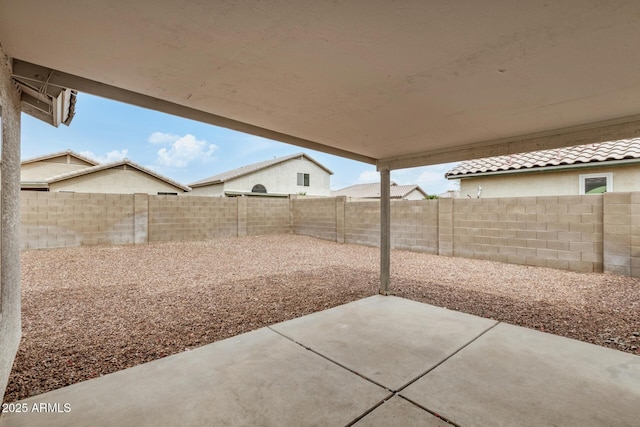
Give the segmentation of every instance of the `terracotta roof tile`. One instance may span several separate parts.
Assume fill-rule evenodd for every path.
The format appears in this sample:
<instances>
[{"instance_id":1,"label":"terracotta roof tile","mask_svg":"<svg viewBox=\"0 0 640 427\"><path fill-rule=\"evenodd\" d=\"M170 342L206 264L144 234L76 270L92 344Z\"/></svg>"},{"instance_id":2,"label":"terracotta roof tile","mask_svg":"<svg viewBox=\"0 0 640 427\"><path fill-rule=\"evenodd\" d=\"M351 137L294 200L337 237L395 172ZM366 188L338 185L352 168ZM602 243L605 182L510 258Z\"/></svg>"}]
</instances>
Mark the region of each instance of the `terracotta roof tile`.
<instances>
[{"instance_id":1,"label":"terracotta roof tile","mask_svg":"<svg viewBox=\"0 0 640 427\"><path fill-rule=\"evenodd\" d=\"M553 166L572 165L628 159L640 159L640 138L629 139L555 149L530 152L510 155L476 159L462 162L445 174L446 178L454 178L490 172L498 172L503 171L507 173L518 170Z\"/></svg>"}]
</instances>

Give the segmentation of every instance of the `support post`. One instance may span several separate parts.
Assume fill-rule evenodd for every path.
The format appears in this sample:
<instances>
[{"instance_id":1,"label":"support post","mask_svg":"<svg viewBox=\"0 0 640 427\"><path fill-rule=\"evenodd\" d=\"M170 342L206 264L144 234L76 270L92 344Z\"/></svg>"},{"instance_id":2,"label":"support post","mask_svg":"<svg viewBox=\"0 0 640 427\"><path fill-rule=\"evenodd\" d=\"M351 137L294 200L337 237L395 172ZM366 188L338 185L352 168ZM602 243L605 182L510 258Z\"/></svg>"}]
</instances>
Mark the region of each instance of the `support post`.
<instances>
[{"instance_id":1,"label":"support post","mask_svg":"<svg viewBox=\"0 0 640 427\"><path fill-rule=\"evenodd\" d=\"M381 213L380 220L381 218L380 248L381 252L380 259L380 294L384 295L388 295L389 291L390 275L390 202L390 170L387 168L380 169L381 184L380 193Z\"/></svg>"},{"instance_id":2,"label":"support post","mask_svg":"<svg viewBox=\"0 0 640 427\"><path fill-rule=\"evenodd\" d=\"M21 111L20 96L11 79L11 63L0 48L0 118L2 129L0 178L1 182L0 195L0 356L0 393L4 394L7 382L21 337L20 262L20 139L20 115Z\"/></svg>"}]
</instances>

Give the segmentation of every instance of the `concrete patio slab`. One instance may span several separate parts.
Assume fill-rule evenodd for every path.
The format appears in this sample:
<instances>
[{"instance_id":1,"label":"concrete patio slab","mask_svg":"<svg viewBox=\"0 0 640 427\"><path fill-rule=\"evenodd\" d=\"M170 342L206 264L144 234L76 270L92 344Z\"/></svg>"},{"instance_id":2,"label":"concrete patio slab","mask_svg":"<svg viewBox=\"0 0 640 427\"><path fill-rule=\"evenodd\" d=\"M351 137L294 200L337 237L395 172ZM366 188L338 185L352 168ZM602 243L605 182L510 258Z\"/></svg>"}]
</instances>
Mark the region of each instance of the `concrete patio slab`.
<instances>
[{"instance_id":1,"label":"concrete patio slab","mask_svg":"<svg viewBox=\"0 0 640 427\"><path fill-rule=\"evenodd\" d=\"M408 427L413 426L430 427L452 427L450 424L438 418L421 408L398 396L394 396L353 425L357 427L399 426Z\"/></svg>"},{"instance_id":2,"label":"concrete patio slab","mask_svg":"<svg viewBox=\"0 0 640 427\"><path fill-rule=\"evenodd\" d=\"M507 324L500 324L400 393L402 395L462 426L638 426L640 421L640 357L586 343Z\"/></svg>"},{"instance_id":3,"label":"concrete patio slab","mask_svg":"<svg viewBox=\"0 0 640 427\"><path fill-rule=\"evenodd\" d=\"M5 413L0 416L0 427L29 426L154 426L247 425L276 426L412 425L445 426L446 419L460 426L637 426L640 414L640 357L630 354L394 297L375 296L238 336L18 402L28 413ZM377 384L359 374L375 379Z\"/></svg>"},{"instance_id":4,"label":"concrete patio slab","mask_svg":"<svg viewBox=\"0 0 640 427\"><path fill-rule=\"evenodd\" d=\"M160 426L249 425L272 426L313 425L323 426L348 424L389 396L389 392L326 360L270 330L264 328L189 351L30 398L19 402L27 405L30 413L4 413L0 419L0 426ZM59 403L62 413L33 413L33 404L40 405L44 403ZM64 413L64 403L69 404L70 412Z\"/></svg>"},{"instance_id":5,"label":"concrete patio slab","mask_svg":"<svg viewBox=\"0 0 640 427\"><path fill-rule=\"evenodd\" d=\"M271 326L276 331L338 363L393 391L398 390L442 361L498 322L396 297L378 295L320 312Z\"/></svg>"}]
</instances>

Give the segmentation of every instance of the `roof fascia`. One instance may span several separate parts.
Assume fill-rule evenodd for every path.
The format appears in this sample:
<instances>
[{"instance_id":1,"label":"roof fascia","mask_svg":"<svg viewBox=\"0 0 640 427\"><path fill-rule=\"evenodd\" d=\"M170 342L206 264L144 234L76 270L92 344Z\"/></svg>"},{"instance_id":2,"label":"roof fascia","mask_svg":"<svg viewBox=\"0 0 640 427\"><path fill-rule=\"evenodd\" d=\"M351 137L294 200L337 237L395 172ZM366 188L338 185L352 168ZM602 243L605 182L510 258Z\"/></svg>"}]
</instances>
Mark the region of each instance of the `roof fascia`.
<instances>
[{"instance_id":1,"label":"roof fascia","mask_svg":"<svg viewBox=\"0 0 640 427\"><path fill-rule=\"evenodd\" d=\"M114 164L111 168L119 166L121 164L135 169L173 186L187 192L191 191L190 187L174 181L155 172L127 159L124 160L124 161Z\"/></svg>"},{"instance_id":2,"label":"roof fascia","mask_svg":"<svg viewBox=\"0 0 640 427\"><path fill-rule=\"evenodd\" d=\"M537 151L609 141L634 138L640 136L640 114L542 132L507 138L485 141L449 148L423 152L404 156L391 157L378 160L376 164L378 170L387 168L391 170L491 157Z\"/></svg>"},{"instance_id":3,"label":"roof fascia","mask_svg":"<svg viewBox=\"0 0 640 427\"><path fill-rule=\"evenodd\" d=\"M69 172L52 177L46 181L50 184L59 182L111 169L125 165L153 177L185 192L191 191L191 188L157 174L154 172L132 162L128 160L113 162L115 163L101 164L81 169L77 171Z\"/></svg>"},{"instance_id":4,"label":"roof fascia","mask_svg":"<svg viewBox=\"0 0 640 427\"><path fill-rule=\"evenodd\" d=\"M13 58L13 76L33 81L41 81L44 76L48 76L48 85L69 88L82 92L177 116L186 118L274 140L371 164L376 164L376 159L356 153L264 128L199 110L142 94L59 71Z\"/></svg>"},{"instance_id":5,"label":"roof fascia","mask_svg":"<svg viewBox=\"0 0 640 427\"><path fill-rule=\"evenodd\" d=\"M586 169L601 168L611 166L628 165L640 163L640 159L623 159L621 160L605 161L597 162L570 164L572 165L561 165L518 169L502 171L496 171L446 176L445 177L450 180L497 175L505 175L521 173L534 173L552 171L559 171L579 169Z\"/></svg>"},{"instance_id":6,"label":"roof fascia","mask_svg":"<svg viewBox=\"0 0 640 427\"><path fill-rule=\"evenodd\" d=\"M20 184L21 188L35 189L44 188L48 188L49 186L47 182L21 181Z\"/></svg>"},{"instance_id":7,"label":"roof fascia","mask_svg":"<svg viewBox=\"0 0 640 427\"><path fill-rule=\"evenodd\" d=\"M259 197L280 198L288 198L290 194L278 193L259 193L251 192L229 191L225 191L224 194L231 197L240 197L244 196L249 197Z\"/></svg>"},{"instance_id":8,"label":"roof fascia","mask_svg":"<svg viewBox=\"0 0 640 427\"><path fill-rule=\"evenodd\" d=\"M62 151L53 153L31 158L26 159L20 162L22 166L27 164L34 163L68 155L75 158L91 164L96 167L99 163L92 159L83 156L75 152L70 150L65 150L67 151Z\"/></svg>"},{"instance_id":9,"label":"roof fascia","mask_svg":"<svg viewBox=\"0 0 640 427\"><path fill-rule=\"evenodd\" d=\"M315 164L319 167L327 172L331 175L335 174L329 169L325 166L323 165L307 154L305 153L301 153L301 156L305 158ZM288 160L294 160L295 158L291 159Z\"/></svg>"}]
</instances>

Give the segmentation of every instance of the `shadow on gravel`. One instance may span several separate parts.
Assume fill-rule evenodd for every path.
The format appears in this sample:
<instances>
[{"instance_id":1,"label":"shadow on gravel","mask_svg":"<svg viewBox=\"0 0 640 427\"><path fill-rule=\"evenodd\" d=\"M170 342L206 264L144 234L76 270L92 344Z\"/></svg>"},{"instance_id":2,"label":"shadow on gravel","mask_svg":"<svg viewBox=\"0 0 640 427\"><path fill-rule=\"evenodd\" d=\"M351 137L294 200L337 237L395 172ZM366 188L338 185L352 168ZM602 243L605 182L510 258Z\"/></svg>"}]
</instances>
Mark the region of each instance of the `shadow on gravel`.
<instances>
[{"instance_id":1,"label":"shadow on gravel","mask_svg":"<svg viewBox=\"0 0 640 427\"><path fill-rule=\"evenodd\" d=\"M198 286L185 288L178 294L149 288L138 283L125 283L114 286L95 286L85 289L70 287L45 291L31 290L23 295L23 335L3 401L11 402L117 371L273 324L360 299L377 293L377 276L367 271L356 271L346 268L335 268L328 271L322 269L302 271L281 275L266 275L247 280L229 281L222 283L203 277Z\"/></svg>"},{"instance_id":2,"label":"shadow on gravel","mask_svg":"<svg viewBox=\"0 0 640 427\"><path fill-rule=\"evenodd\" d=\"M398 279L394 284L392 293L397 296L479 316L591 343L636 354L640 348L639 319L638 313L601 312L599 316L590 316L596 310L601 310L596 305L580 310L563 305L551 304L541 301L522 300L450 286Z\"/></svg>"},{"instance_id":3,"label":"shadow on gravel","mask_svg":"<svg viewBox=\"0 0 640 427\"><path fill-rule=\"evenodd\" d=\"M221 281L214 277L202 276L194 286L164 288L136 282L111 283L107 286L65 287L23 290L23 336L3 402L11 402L120 370L266 326L357 300L378 293L378 274L369 270L343 267L322 268L277 275L258 276L249 280ZM393 278L391 292L397 296L638 354L640 316L631 303L624 311L608 311L599 305L597 295L590 296L584 310L540 301L529 301L424 281Z\"/></svg>"}]
</instances>

